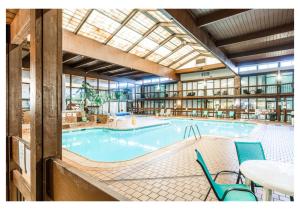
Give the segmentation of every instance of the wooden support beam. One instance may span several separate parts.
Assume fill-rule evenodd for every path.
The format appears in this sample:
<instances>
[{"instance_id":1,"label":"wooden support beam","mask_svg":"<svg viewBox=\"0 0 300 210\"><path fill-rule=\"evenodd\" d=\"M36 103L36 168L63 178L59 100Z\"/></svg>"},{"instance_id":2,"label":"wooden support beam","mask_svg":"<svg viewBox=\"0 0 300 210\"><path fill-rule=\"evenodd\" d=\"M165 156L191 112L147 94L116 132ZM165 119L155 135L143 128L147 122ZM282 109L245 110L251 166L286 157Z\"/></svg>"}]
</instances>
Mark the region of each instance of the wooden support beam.
<instances>
[{"instance_id":1,"label":"wooden support beam","mask_svg":"<svg viewBox=\"0 0 300 210\"><path fill-rule=\"evenodd\" d=\"M95 72L87 72L83 69L77 68L78 69L73 69L73 68L67 65L63 65L63 73L66 74L70 74L80 76L85 76L90 77L97 78L105 80L109 80L122 82L126 82L130 83L135 84L135 83L137 81L124 78L120 78L111 76L108 76L103 74L99 74Z\"/></svg>"},{"instance_id":2,"label":"wooden support beam","mask_svg":"<svg viewBox=\"0 0 300 210\"><path fill-rule=\"evenodd\" d=\"M267 58L257 59L258 60L245 61L237 63L237 67L238 66L253 65L262 63L275 62L287 60L294 60L294 55L292 54L289 55L279 56Z\"/></svg>"},{"instance_id":3,"label":"wooden support beam","mask_svg":"<svg viewBox=\"0 0 300 210\"><path fill-rule=\"evenodd\" d=\"M84 59L74 64L72 64L72 67L75 68L82 68L82 67L96 62L97 60L90 58L84 58Z\"/></svg>"},{"instance_id":4,"label":"wooden support beam","mask_svg":"<svg viewBox=\"0 0 300 210\"><path fill-rule=\"evenodd\" d=\"M47 197L45 190L46 179L45 174L45 160L51 157L61 158L61 153L62 149L61 144L61 88L62 66L62 11L54 9L46 10L35 9L30 11L30 33L31 37L30 54L30 65L31 87L30 91L31 111L31 129L30 133L31 137L31 200L45 200Z\"/></svg>"},{"instance_id":5,"label":"wooden support beam","mask_svg":"<svg viewBox=\"0 0 300 210\"><path fill-rule=\"evenodd\" d=\"M26 201L31 201L31 197L30 186L29 184L26 180L18 170L13 170L12 173L13 178L13 182L17 188L21 193L23 197L24 197Z\"/></svg>"},{"instance_id":6,"label":"wooden support beam","mask_svg":"<svg viewBox=\"0 0 300 210\"><path fill-rule=\"evenodd\" d=\"M10 26L11 28L11 35L10 33L11 43L14 44L21 44L26 38L29 33L30 12L30 10L28 9L20 9L16 15Z\"/></svg>"},{"instance_id":7,"label":"wooden support beam","mask_svg":"<svg viewBox=\"0 0 300 210\"><path fill-rule=\"evenodd\" d=\"M222 69L226 67L224 64L220 63L216 64L212 64L199 67L194 67L190 68L182 69L176 71L177 74L189 73L198 72L209 71L213 70Z\"/></svg>"},{"instance_id":8,"label":"wooden support beam","mask_svg":"<svg viewBox=\"0 0 300 210\"><path fill-rule=\"evenodd\" d=\"M213 23L230 17L247 11L250 9L220 9L222 10L218 10L212 13L207 15L201 16L196 20L196 23L198 27L202 27Z\"/></svg>"},{"instance_id":9,"label":"wooden support beam","mask_svg":"<svg viewBox=\"0 0 300 210\"><path fill-rule=\"evenodd\" d=\"M275 46L264 48L253 50L242 52L235 53L229 54L228 53L228 58L232 59L235 58L245 57L260 54L274 52L278 51L285 50L293 49L294 47L294 43L290 43L290 44L281 45L277 46Z\"/></svg>"},{"instance_id":10,"label":"wooden support beam","mask_svg":"<svg viewBox=\"0 0 300 210\"><path fill-rule=\"evenodd\" d=\"M7 160L6 164L8 164L8 185L9 191L7 195L7 200L16 201L17 199L16 195L17 195L16 187L13 183L13 176L12 171L18 168L17 164L13 161L12 150L12 144L11 137L14 136L22 137L22 105L21 101L22 97L21 77L22 71L21 69L22 65L22 51L21 46L7 44L7 62L8 60L7 67L7 154Z\"/></svg>"},{"instance_id":11,"label":"wooden support beam","mask_svg":"<svg viewBox=\"0 0 300 210\"><path fill-rule=\"evenodd\" d=\"M82 55L72 54L68 54L70 53L63 55L63 63L66 63L72 60L81 56Z\"/></svg>"},{"instance_id":12,"label":"wooden support beam","mask_svg":"<svg viewBox=\"0 0 300 210\"><path fill-rule=\"evenodd\" d=\"M211 40L209 36L205 31L198 27L190 13L186 10L178 9L165 9L167 10L163 10L163 12L184 28L185 28L187 32L193 35L201 44L201 45L209 51L217 58L222 62L231 70L237 74L238 70L233 62L227 58L227 57L220 49L216 47L215 43Z\"/></svg>"},{"instance_id":13,"label":"wooden support beam","mask_svg":"<svg viewBox=\"0 0 300 210\"><path fill-rule=\"evenodd\" d=\"M88 57L105 61L129 68L131 68L146 72L164 77L168 77L176 80L178 79L173 69L168 68L161 65L139 57L135 55L129 53L123 52L123 51L107 45L104 45L96 41L82 36L76 35L68 31L64 30L63 33L63 50L72 53L83 55Z\"/></svg>"},{"instance_id":14,"label":"wooden support beam","mask_svg":"<svg viewBox=\"0 0 300 210\"><path fill-rule=\"evenodd\" d=\"M264 38L269 36L276 35L285 34L285 33L294 31L294 23L290 23L292 24L288 24L265 30L260 31L247 34L231 38L222 40L216 41L216 46L218 47L222 47L248 41L258 39Z\"/></svg>"},{"instance_id":15,"label":"wooden support beam","mask_svg":"<svg viewBox=\"0 0 300 210\"><path fill-rule=\"evenodd\" d=\"M101 64L94 67L91 67L87 68L87 72L90 72L103 70L108 69L119 65L113 64L105 63L107 64Z\"/></svg>"}]
</instances>

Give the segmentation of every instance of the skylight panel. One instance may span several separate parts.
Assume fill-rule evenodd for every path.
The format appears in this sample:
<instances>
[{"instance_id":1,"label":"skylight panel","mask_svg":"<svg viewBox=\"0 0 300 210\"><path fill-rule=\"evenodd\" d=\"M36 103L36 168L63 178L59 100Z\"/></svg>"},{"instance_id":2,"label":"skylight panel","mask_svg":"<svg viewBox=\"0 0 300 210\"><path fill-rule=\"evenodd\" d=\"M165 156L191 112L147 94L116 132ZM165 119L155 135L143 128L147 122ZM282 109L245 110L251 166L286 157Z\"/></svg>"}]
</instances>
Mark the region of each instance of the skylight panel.
<instances>
[{"instance_id":1,"label":"skylight panel","mask_svg":"<svg viewBox=\"0 0 300 210\"><path fill-rule=\"evenodd\" d=\"M147 13L154 17L156 19L160 22L172 22L172 20L167 17L159 11L157 10L150 10L152 11L147 11Z\"/></svg>"},{"instance_id":2,"label":"skylight panel","mask_svg":"<svg viewBox=\"0 0 300 210\"><path fill-rule=\"evenodd\" d=\"M121 9L123 10L117 9L102 9L98 10L98 11L107 16L120 23L129 15L132 10L128 10L124 9L125 10Z\"/></svg>"},{"instance_id":3,"label":"skylight panel","mask_svg":"<svg viewBox=\"0 0 300 210\"><path fill-rule=\"evenodd\" d=\"M164 44L164 47L167 47L169 50L173 50L177 47L182 43L177 37L173 37L171 40Z\"/></svg>"},{"instance_id":4,"label":"skylight panel","mask_svg":"<svg viewBox=\"0 0 300 210\"><path fill-rule=\"evenodd\" d=\"M72 32L74 32L80 23L81 21L85 16L88 11L87 9L64 9L63 12L63 28L64 28Z\"/></svg>"},{"instance_id":5,"label":"skylight panel","mask_svg":"<svg viewBox=\"0 0 300 210\"><path fill-rule=\"evenodd\" d=\"M125 26L109 41L108 45L118 48L124 51L125 51L135 42L142 37L142 35L136 32Z\"/></svg>"},{"instance_id":6,"label":"skylight panel","mask_svg":"<svg viewBox=\"0 0 300 210\"><path fill-rule=\"evenodd\" d=\"M92 25L85 23L83 25L78 33L79 34L95 40L103 43L104 41L111 36L111 34Z\"/></svg>"},{"instance_id":7,"label":"skylight panel","mask_svg":"<svg viewBox=\"0 0 300 210\"><path fill-rule=\"evenodd\" d=\"M86 22L87 23L107 32L112 33L120 26L120 23L106 16L101 13L97 12L99 11L94 10L89 17Z\"/></svg>"},{"instance_id":8,"label":"skylight panel","mask_svg":"<svg viewBox=\"0 0 300 210\"><path fill-rule=\"evenodd\" d=\"M163 47L159 47L157 50L147 57L147 59L148 59L154 62L157 62L161 59L171 53L171 51L166 48L162 46Z\"/></svg>"},{"instance_id":9,"label":"skylight panel","mask_svg":"<svg viewBox=\"0 0 300 210\"><path fill-rule=\"evenodd\" d=\"M157 47L158 47L158 44L147 38L144 39L135 47L129 52L132 53L142 57L143 56Z\"/></svg>"},{"instance_id":10,"label":"skylight panel","mask_svg":"<svg viewBox=\"0 0 300 210\"><path fill-rule=\"evenodd\" d=\"M196 58L196 56L201 54L198 52L192 52L194 53L190 53L185 57L177 62L171 66L170 67L170 68L176 69L182 65L183 64L184 64L189 61L189 60L194 58L195 60Z\"/></svg>"},{"instance_id":11,"label":"skylight panel","mask_svg":"<svg viewBox=\"0 0 300 210\"><path fill-rule=\"evenodd\" d=\"M181 57L191 52L192 50L193 52L193 48L191 46L187 45L183 47L172 54L173 55L168 56L168 58L164 59L160 64L167 66L171 64L172 62L177 60Z\"/></svg>"},{"instance_id":12,"label":"skylight panel","mask_svg":"<svg viewBox=\"0 0 300 210\"><path fill-rule=\"evenodd\" d=\"M141 34L143 34L154 25L156 24L155 22L142 13L140 12L138 12L126 25L131 28L140 33Z\"/></svg>"},{"instance_id":13,"label":"skylight panel","mask_svg":"<svg viewBox=\"0 0 300 210\"><path fill-rule=\"evenodd\" d=\"M186 32L182 29L176 25L172 26L167 27L172 31L177 34L186 34Z\"/></svg>"},{"instance_id":14,"label":"skylight panel","mask_svg":"<svg viewBox=\"0 0 300 210\"><path fill-rule=\"evenodd\" d=\"M159 43L161 42L167 38L172 34L163 28L163 27L160 26L153 31L153 32L148 35L148 38L152 39L155 42Z\"/></svg>"}]
</instances>

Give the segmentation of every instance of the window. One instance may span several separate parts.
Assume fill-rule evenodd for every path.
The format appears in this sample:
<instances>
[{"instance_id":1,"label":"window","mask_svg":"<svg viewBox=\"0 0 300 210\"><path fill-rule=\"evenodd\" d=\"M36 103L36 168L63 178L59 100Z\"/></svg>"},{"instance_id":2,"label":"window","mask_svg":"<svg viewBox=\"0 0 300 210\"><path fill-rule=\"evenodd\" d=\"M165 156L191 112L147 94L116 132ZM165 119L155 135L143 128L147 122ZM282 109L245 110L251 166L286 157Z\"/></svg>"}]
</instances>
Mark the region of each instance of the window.
<instances>
[{"instance_id":1,"label":"window","mask_svg":"<svg viewBox=\"0 0 300 210\"><path fill-rule=\"evenodd\" d=\"M283 67L293 66L294 65L294 61L293 60L289 60L287 61L282 61L280 62L280 66Z\"/></svg>"},{"instance_id":2,"label":"window","mask_svg":"<svg viewBox=\"0 0 300 210\"><path fill-rule=\"evenodd\" d=\"M249 66L239 67L239 72L252 71L257 70L257 66L255 65L253 66Z\"/></svg>"},{"instance_id":3,"label":"window","mask_svg":"<svg viewBox=\"0 0 300 210\"><path fill-rule=\"evenodd\" d=\"M258 69L262 70L265 69L277 68L278 66L278 62L273 62L275 63L270 63L262 64L258 65Z\"/></svg>"}]
</instances>

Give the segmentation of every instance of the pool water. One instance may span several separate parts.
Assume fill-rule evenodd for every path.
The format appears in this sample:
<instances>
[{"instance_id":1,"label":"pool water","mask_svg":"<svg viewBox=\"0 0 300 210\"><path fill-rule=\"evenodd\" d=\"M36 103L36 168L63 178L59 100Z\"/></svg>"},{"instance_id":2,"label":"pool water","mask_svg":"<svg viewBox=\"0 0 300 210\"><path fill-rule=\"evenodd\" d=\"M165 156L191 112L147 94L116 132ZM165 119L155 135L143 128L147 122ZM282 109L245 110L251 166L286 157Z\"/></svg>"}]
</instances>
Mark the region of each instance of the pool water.
<instances>
[{"instance_id":1,"label":"pool water","mask_svg":"<svg viewBox=\"0 0 300 210\"><path fill-rule=\"evenodd\" d=\"M161 148L175 143L184 139L184 132L186 125L197 124L199 128L201 135L211 135L235 138L248 135L254 128L256 124L249 123L233 122L191 120L173 119L167 120L168 124L163 125L124 131L118 130L114 130L103 128L96 128L83 130L63 132L63 148L67 149L91 160L105 162L112 162L129 160Z\"/></svg>"}]
</instances>

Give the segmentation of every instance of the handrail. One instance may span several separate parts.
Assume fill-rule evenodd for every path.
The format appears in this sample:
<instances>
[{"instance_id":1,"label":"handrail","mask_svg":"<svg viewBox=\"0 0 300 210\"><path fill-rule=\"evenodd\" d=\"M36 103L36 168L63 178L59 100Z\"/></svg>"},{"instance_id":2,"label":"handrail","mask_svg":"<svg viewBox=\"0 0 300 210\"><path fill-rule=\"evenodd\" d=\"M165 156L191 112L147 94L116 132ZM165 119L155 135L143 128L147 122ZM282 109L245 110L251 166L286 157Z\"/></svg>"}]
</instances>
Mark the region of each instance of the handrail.
<instances>
[{"instance_id":1,"label":"handrail","mask_svg":"<svg viewBox=\"0 0 300 210\"><path fill-rule=\"evenodd\" d=\"M198 139L195 131L194 127L197 129L199 137L200 137L200 139L202 138L198 125L196 124L193 125L192 123L191 125L187 125L185 128L184 135L184 139L189 138L191 133L191 131L192 131L196 140ZM188 135L186 135L187 133L188 130Z\"/></svg>"}]
</instances>

